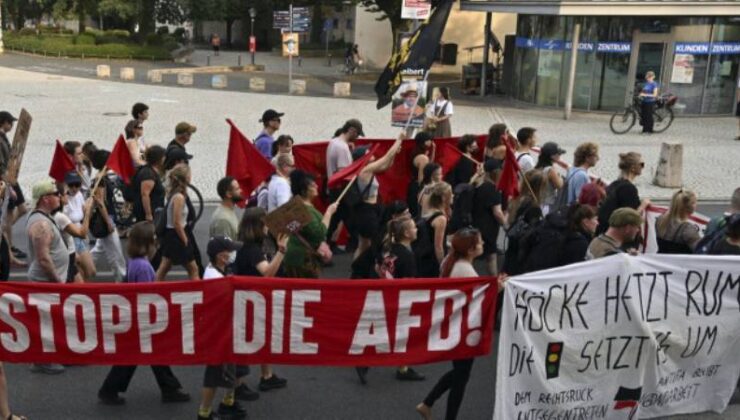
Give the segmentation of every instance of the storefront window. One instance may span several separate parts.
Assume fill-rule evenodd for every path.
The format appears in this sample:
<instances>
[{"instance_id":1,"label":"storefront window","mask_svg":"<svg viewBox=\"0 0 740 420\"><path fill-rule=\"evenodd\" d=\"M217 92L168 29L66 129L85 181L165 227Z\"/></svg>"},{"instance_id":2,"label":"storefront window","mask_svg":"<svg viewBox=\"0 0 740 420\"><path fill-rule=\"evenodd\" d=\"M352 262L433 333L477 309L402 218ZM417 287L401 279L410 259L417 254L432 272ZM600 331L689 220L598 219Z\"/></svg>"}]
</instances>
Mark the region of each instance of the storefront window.
<instances>
[{"instance_id":1,"label":"storefront window","mask_svg":"<svg viewBox=\"0 0 740 420\"><path fill-rule=\"evenodd\" d=\"M710 59L710 65L706 85L702 112L708 114L732 114L735 103L735 95L740 66L740 54L713 54ZM740 19L734 22L727 18L718 19L713 30L713 43L724 42L740 42Z\"/></svg>"},{"instance_id":2,"label":"storefront window","mask_svg":"<svg viewBox=\"0 0 740 420\"><path fill-rule=\"evenodd\" d=\"M515 87L516 97L523 101L530 102L534 102L535 98L535 87L537 70L538 50L535 46L534 48L517 48L517 60L515 69L517 74ZM540 17L533 15L519 15L518 22L517 36L531 40L535 40L539 38L539 25Z\"/></svg>"},{"instance_id":3,"label":"storefront window","mask_svg":"<svg viewBox=\"0 0 740 420\"><path fill-rule=\"evenodd\" d=\"M581 24L580 39L579 43L584 47L579 48L577 59L573 96L573 107L580 109L591 109L592 90L594 77L594 70L596 62L595 46L598 41L598 26L601 24L608 24L607 18L585 17L577 18ZM563 70L561 84L561 91L559 105L564 107L568 86L568 77L570 70L571 52L571 48L565 48L563 60ZM573 26L575 18L569 16L566 32L566 41L572 41ZM586 46L595 47L590 51Z\"/></svg>"},{"instance_id":4,"label":"storefront window","mask_svg":"<svg viewBox=\"0 0 740 420\"><path fill-rule=\"evenodd\" d=\"M539 51L539 58L537 68L536 102L538 105L557 106L560 92L560 81L563 70L563 59L562 42L565 38L566 21L566 17L556 16L543 16L541 20L541 43Z\"/></svg>"},{"instance_id":5,"label":"storefront window","mask_svg":"<svg viewBox=\"0 0 740 420\"><path fill-rule=\"evenodd\" d=\"M628 76L630 56L629 51L597 52L595 56L594 80L592 89L591 110L611 110L625 107L625 91ZM632 18L598 18L597 28L599 41L614 43L618 42L627 43L632 42L632 33L635 23ZM608 23L603 20L608 19Z\"/></svg>"},{"instance_id":6,"label":"storefront window","mask_svg":"<svg viewBox=\"0 0 740 420\"><path fill-rule=\"evenodd\" d=\"M681 45L689 45L686 43L700 43L704 45L708 45L712 28L711 23L711 18L690 18L675 18L674 23L674 35L675 45L673 57L667 57L666 67L671 66L670 81L662 80L663 92L669 92L678 95L680 104L684 106L683 113L696 114L701 113L703 96L709 58L707 53L694 53L690 50L683 49Z\"/></svg>"}]
</instances>

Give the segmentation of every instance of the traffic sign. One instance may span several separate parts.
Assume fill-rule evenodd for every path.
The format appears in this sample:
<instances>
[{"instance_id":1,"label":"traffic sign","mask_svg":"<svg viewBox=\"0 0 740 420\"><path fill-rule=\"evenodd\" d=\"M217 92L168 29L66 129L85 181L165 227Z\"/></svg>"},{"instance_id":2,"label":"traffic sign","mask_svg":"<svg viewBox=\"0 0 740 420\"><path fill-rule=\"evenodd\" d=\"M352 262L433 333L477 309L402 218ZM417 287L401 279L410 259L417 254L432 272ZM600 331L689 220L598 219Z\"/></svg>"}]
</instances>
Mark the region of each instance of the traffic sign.
<instances>
[{"instance_id":1,"label":"traffic sign","mask_svg":"<svg viewBox=\"0 0 740 420\"><path fill-rule=\"evenodd\" d=\"M307 32L310 30L311 16L310 9L306 7L294 7L292 16L293 20L293 25L292 32ZM273 11L273 28L282 30L284 32L290 32L290 26L291 16L290 11Z\"/></svg>"}]
</instances>

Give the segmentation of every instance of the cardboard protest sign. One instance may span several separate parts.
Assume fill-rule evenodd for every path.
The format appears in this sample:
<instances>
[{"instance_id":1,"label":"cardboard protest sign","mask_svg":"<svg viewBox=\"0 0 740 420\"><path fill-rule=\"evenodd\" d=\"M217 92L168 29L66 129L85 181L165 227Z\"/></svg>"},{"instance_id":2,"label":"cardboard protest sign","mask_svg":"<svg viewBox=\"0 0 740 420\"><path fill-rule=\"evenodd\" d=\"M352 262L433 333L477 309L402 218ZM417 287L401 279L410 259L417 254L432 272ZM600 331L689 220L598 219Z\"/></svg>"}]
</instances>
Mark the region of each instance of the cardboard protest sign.
<instances>
[{"instance_id":1,"label":"cardboard protest sign","mask_svg":"<svg viewBox=\"0 0 740 420\"><path fill-rule=\"evenodd\" d=\"M290 201L271 212L266 216L264 221L269 230L275 235L284 234L291 234L299 232L303 226L311 222L312 217L308 209L303 201L300 197L293 197Z\"/></svg>"},{"instance_id":2,"label":"cardboard protest sign","mask_svg":"<svg viewBox=\"0 0 740 420\"><path fill-rule=\"evenodd\" d=\"M32 121L31 115L24 109L22 109L16 124L16 129L11 148L11 155L7 170L6 179L9 183L16 184L26 146Z\"/></svg>"}]
</instances>

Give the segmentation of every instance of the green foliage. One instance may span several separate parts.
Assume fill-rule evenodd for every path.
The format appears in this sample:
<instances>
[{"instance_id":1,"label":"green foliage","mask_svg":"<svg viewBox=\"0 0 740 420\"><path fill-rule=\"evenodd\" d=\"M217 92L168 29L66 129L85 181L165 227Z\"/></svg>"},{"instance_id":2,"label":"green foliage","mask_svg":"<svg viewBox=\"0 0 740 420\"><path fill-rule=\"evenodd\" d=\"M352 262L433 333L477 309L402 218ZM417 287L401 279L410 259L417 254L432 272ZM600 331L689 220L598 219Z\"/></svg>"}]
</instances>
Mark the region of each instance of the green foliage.
<instances>
[{"instance_id":1,"label":"green foliage","mask_svg":"<svg viewBox=\"0 0 740 420\"><path fill-rule=\"evenodd\" d=\"M85 32L85 33L75 36L73 41L75 45L95 45L96 43L96 37L92 34Z\"/></svg>"},{"instance_id":2,"label":"green foliage","mask_svg":"<svg viewBox=\"0 0 740 420\"><path fill-rule=\"evenodd\" d=\"M38 54L59 55L71 57L82 57L91 58L95 57L106 58L122 58L167 60L171 59L170 50L166 49L166 45L160 46L117 43L92 45L75 43L75 39L81 38L58 36L23 36L16 32L3 34L5 46L9 49L31 51ZM90 35L84 34L80 37L87 37Z\"/></svg>"},{"instance_id":3,"label":"green foliage","mask_svg":"<svg viewBox=\"0 0 740 420\"><path fill-rule=\"evenodd\" d=\"M165 26L160 26L162 27L157 28L156 33L158 35L165 35L169 34L169 27Z\"/></svg>"},{"instance_id":4,"label":"green foliage","mask_svg":"<svg viewBox=\"0 0 740 420\"><path fill-rule=\"evenodd\" d=\"M172 35L175 41L181 43L185 43L186 41L187 32L185 28L179 27L174 30Z\"/></svg>"},{"instance_id":5,"label":"green foliage","mask_svg":"<svg viewBox=\"0 0 740 420\"><path fill-rule=\"evenodd\" d=\"M20 35L28 36L32 35L36 35L37 32L35 28L33 28L23 27L19 32Z\"/></svg>"},{"instance_id":6,"label":"green foliage","mask_svg":"<svg viewBox=\"0 0 740 420\"><path fill-rule=\"evenodd\" d=\"M101 14L119 17L122 20L127 20L136 16L137 10L137 1L131 0L100 0L98 6L98 10Z\"/></svg>"}]
</instances>

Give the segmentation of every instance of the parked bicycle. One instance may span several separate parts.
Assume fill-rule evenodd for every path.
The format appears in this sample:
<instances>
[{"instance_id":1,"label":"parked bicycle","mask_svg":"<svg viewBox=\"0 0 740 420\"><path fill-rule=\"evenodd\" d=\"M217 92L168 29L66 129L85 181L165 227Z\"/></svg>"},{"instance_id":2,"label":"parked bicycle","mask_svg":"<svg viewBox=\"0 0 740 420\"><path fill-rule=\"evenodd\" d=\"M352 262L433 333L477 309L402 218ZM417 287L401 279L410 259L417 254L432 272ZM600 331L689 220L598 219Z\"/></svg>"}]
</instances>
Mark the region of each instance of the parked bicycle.
<instances>
[{"instance_id":1,"label":"parked bicycle","mask_svg":"<svg viewBox=\"0 0 740 420\"><path fill-rule=\"evenodd\" d=\"M617 111L611 116L610 123L610 128L613 133L618 134L622 134L626 133L639 121L642 126L641 113L641 100L639 96L634 96L632 104L624 109ZM672 123L674 119L673 107L678 100L677 96L670 94L665 94L658 98L653 112L654 124L653 132L658 133L665 132Z\"/></svg>"}]
</instances>

